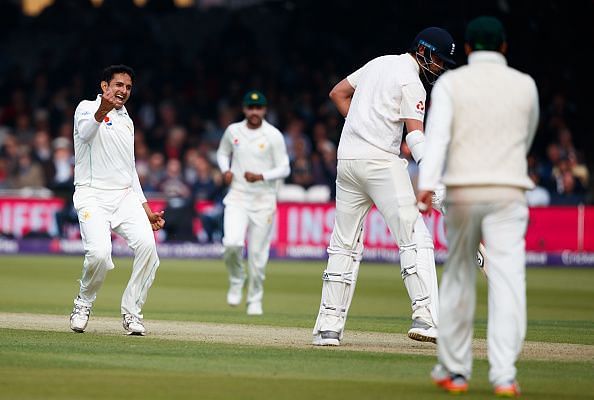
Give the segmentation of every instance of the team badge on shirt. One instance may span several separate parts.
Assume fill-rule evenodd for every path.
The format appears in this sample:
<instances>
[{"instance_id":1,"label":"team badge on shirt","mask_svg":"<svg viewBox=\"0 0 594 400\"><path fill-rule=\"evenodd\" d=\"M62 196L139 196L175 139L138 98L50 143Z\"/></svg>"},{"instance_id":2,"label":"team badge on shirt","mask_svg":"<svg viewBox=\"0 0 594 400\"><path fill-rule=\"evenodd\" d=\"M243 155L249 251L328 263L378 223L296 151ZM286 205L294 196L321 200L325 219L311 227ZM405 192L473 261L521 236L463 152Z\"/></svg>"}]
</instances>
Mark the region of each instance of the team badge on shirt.
<instances>
[{"instance_id":1,"label":"team badge on shirt","mask_svg":"<svg viewBox=\"0 0 594 400\"><path fill-rule=\"evenodd\" d=\"M238 145L239 147L239 140L238 138L234 138L233 141L233 145L237 147Z\"/></svg>"},{"instance_id":2,"label":"team badge on shirt","mask_svg":"<svg viewBox=\"0 0 594 400\"><path fill-rule=\"evenodd\" d=\"M425 108L424 102L423 101L419 101L416 105L416 109L419 111L424 112Z\"/></svg>"},{"instance_id":3,"label":"team badge on shirt","mask_svg":"<svg viewBox=\"0 0 594 400\"><path fill-rule=\"evenodd\" d=\"M263 151L265 148L265 144L263 143L261 143L258 145L259 149Z\"/></svg>"},{"instance_id":4,"label":"team badge on shirt","mask_svg":"<svg viewBox=\"0 0 594 400\"><path fill-rule=\"evenodd\" d=\"M87 210L86 210L81 213L81 219L84 221L86 221L90 219L91 215L89 211Z\"/></svg>"}]
</instances>

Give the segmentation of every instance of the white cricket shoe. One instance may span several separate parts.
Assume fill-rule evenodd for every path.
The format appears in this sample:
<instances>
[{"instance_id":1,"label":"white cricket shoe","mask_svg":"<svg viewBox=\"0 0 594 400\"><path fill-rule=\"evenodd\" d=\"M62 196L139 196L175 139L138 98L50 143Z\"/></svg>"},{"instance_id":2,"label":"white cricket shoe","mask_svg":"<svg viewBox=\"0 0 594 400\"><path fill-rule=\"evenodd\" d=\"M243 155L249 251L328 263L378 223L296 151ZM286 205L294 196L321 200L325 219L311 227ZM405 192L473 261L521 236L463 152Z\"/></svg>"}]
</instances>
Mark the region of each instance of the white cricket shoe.
<instances>
[{"instance_id":1,"label":"white cricket shoe","mask_svg":"<svg viewBox=\"0 0 594 400\"><path fill-rule=\"evenodd\" d=\"M317 346L340 346L340 336L338 332L332 331L322 331L318 334L314 338L313 344Z\"/></svg>"},{"instance_id":2,"label":"white cricket shoe","mask_svg":"<svg viewBox=\"0 0 594 400\"><path fill-rule=\"evenodd\" d=\"M91 306L87 306L75 303L75 304L70 316L70 328L75 332L79 333L83 333L87 326L91 310Z\"/></svg>"},{"instance_id":3,"label":"white cricket shoe","mask_svg":"<svg viewBox=\"0 0 594 400\"><path fill-rule=\"evenodd\" d=\"M227 303L231 306L237 306L241 303L242 299L243 289L243 285L239 285L235 284L230 286L228 291L227 294Z\"/></svg>"},{"instance_id":4,"label":"white cricket shoe","mask_svg":"<svg viewBox=\"0 0 594 400\"><path fill-rule=\"evenodd\" d=\"M438 332L436 327L431 325L420 318L415 318L412 323L411 327L408 332L408 336L409 338L417 341L437 343Z\"/></svg>"},{"instance_id":5,"label":"white cricket shoe","mask_svg":"<svg viewBox=\"0 0 594 400\"><path fill-rule=\"evenodd\" d=\"M262 303L260 302L251 302L253 303L248 303L247 308L247 315L263 315Z\"/></svg>"},{"instance_id":6,"label":"white cricket shoe","mask_svg":"<svg viewBox=\"0 0 594 400\"><path fill-rule=\"evenodd\" d=\"M144 336L146 331L142 320L136 316L131 314L123 314L123 328L127 331L129 335L135 335Z\"/></svg>"}]
</instances>

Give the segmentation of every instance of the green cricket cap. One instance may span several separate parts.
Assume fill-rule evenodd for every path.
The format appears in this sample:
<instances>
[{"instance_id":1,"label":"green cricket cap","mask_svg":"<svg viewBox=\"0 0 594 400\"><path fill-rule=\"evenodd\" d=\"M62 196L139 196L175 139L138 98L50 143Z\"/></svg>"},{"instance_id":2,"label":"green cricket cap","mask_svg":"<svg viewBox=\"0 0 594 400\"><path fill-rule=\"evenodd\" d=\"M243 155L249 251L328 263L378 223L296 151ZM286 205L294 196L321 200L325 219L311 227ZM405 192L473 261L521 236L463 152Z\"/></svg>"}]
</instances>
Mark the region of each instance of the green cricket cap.
<instances>
[{"instance_id":1,"label":"green cricket cap","mask_svg":"<svg viewBox=\"0 0 594 400\"><path fill-rule=\"evenodd\" d=\"M471 46L473 50L478 50L497 51L501 45L506 40L504 28L502 24L497 18L489 16L481 16L472 20L467 26L465 37L466 42Z\"/></svg>"},{"instance_id":2,"label":"green cricket cap","mask_svg":"<svg viewBox=\"0 0 594 400\"><path fill-rule=\"evenodd\" d=\"M243 99L243 105L246 106L255 106L253 105L262 106L267 106L267 100L265 96L260 92L256 90L253 90L246 93Z\"/></svg>"}]
</instances>

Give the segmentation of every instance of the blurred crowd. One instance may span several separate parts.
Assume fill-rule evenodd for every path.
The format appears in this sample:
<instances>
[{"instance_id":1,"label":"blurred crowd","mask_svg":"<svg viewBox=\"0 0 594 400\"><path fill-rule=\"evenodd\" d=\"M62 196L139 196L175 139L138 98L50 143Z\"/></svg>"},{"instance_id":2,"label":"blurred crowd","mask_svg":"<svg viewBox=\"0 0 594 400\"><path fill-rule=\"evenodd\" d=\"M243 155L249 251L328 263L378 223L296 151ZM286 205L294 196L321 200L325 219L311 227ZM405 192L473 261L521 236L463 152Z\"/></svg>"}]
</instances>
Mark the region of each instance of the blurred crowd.
<instances>
[{"instance_id":1,"label":"blurred crowd","mask_svg":"<svg viewBox=\"0 0 594 400\"><path fill-rule=\"evenodd\" d=\"M243 9L178 10L158 7L139 9L127 1L105 1L102 7L95 8L83 1L57 1L36 18L26 17L6 3L1 6L3 45L0 52L0 190L19 190L44 189L69 199L73 190L73 112L82 99L94 99L98 92L100 71L109 64L124 63L136 69L137 77L127 108L135 124L135 143L137 169L146 197L162 197L182 207L200 200L220 202L225 193L215 159L218 143L227 125L242 118L240 99L245 91L255 88L263 91L269 100L267 120L283 132L291 161L291 174L285 182L305 187L326 185L333 200L336 171L336 150L343 119L326 96L333 85L368 59L384 53L405 51L417 28L404 26L401 41L374 41L374 46L351 40L339 25L324 30L322 17L316 18L289 2L265 2ZM592 186L587 157L592 157L583 151L583 137L591 136L591 126L578 123L584 119L579 98L564 86L551 84L550 71L530 70L534 66L518 54L516 61L536 78L541 90L541 121L535 145L528 158L530 175L537 186L528 196L532 206L592 204ZM417 170L404 144L402 156L409 159L411 176L415 182ZM22 50L32 43L36 44L36 52ZM317 11L331 13L320 4Z\"/></svg>"}]
</instances>

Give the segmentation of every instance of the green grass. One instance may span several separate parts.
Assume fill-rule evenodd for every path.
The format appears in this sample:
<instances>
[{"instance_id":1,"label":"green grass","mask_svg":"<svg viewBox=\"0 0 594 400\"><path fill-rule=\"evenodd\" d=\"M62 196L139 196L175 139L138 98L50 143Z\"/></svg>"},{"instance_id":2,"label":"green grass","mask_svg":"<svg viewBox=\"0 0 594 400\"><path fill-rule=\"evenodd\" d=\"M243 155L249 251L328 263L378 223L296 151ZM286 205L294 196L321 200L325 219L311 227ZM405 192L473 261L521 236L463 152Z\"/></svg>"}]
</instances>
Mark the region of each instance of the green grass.
<instances>
[{"instance_id":1,"label":"green grass","mask_svg":"<svg viewBox=\"0 0 594 400\"><path fill-rule=\"evenodd\" d=\"M0 388L0 398L11 399L39 398L48 399L96 399L129 398L171 399L186 396L193 398L216 399L236 398L249 399L275 398L290 399L316 398L323 399L378 399L389 398L416 399L447 398L428 383L428 372L434 362L433 357L390 354L336 351L328 349L290 350L249 346L204 344L115 336L79 335L67 333L0 330ZM591 399L591 364L583 363L519 362L520 378L524 387L529 389L524 397L536 399ZM490 397L490 388L486 380L487 362L482 360L475 363L471 394L463 398L474 399Z\"/></svg>"},{"instance_id":2,"label":"green grass","mask_svg":"<svg viewBox=\"0 0 594 400\"><path fill-rule=\"evenodd\" d=\"M0 325L0 399L168 399L189 398L212 399L389 399L450 399L429 384L428 373L435 361L433 356L386 354L326 349L289 349L165 340L153 338L131 338L121 335L73 334L69 332L51 332L4 329ZM246 317L244 308L230 308L225 304L226 272L221 261L188 261L163 259L144 309L146 320L156 319L268 325L309 328L313 325L320 299L322 262L271 262L268 268L263 317L255 319ZM528 340L594 345L594 270L563 268L528 268ZM68 315L78 288L82 257L0 257L0 312L20 312ZM410 324L410 305L397 266L363 263L347 327L351 330L404 333ZM518 363L520 381L527 399L590 399L594 390L592 381L594 362L548 362L526 360ZM130 274L131 259L115 259L116 269L110 272L95 304L94 315L117 317L120 298ZM486 360L476 360L468 399L493 398L486 378L488 366ZM484 338L486 323L486 284L480 275L477 281L478 294L476 336Z\"/></svg>"}]
</instances>

